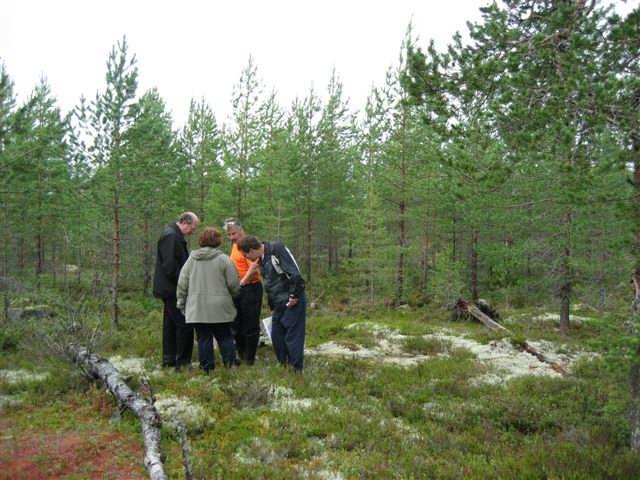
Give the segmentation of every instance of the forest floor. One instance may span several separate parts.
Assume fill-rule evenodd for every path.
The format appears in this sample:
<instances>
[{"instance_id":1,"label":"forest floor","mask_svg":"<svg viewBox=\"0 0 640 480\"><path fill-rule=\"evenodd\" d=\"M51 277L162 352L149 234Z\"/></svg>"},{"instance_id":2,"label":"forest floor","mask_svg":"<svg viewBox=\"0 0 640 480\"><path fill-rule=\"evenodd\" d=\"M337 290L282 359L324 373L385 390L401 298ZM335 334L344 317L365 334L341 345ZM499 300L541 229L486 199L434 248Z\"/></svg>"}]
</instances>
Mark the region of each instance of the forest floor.
<instances>
[{"instance_id":1,"label":"forest floor","mask_svg":"<svg viewBox=\"0 0 640 480\"><path fill-rule=\"evenodd\" d=\"M194 369L179 372L159 368L160 308L155 303L132 300L124 305L123 326L111 333L102 353L138 388L142 377L149 379L163 423L163 446L169 478L183 477L176 423L186 424L192 449L195 478L308 478L312 479L389 478L633 478L640 469L640 458L628 450L628 381L625 363L610 356L617 318L601 318L591 310L574 311L570 334L560 335L556 316L545 309L509 311L501 322L515 334L495 333L474 322L448 320L448 313L417 310L360 312L332 310L309 311L304 373L300 376L277 365L269 344L259 348L257 366L215 370L209 377ZM139 422L129 411L118 417L116 404L99 383L89 384L72 368L36 363L21 349L0 353L0 478L145 478ZM518 347L523 337L570 373L565 376Z\"/></svg>"},{"instance_id":2,"label":"forest floor","mask_svg":"<svg viewBox=\"0 0 640 480\"><path fill-rule=\"evenodd\" d=\"M9 480L22 479L26 480L75 478L80 479L140 479L149 478L140 461L142 457L142 446L138 434L117 431L108 421L113 409L112 402L102 392L94 389L83 395L66 395L63 402L57 403L54 408L43 406L23 406L18 410L3 413L3 417L0 421L0 479Z\"/></svg>"}]
</instances>

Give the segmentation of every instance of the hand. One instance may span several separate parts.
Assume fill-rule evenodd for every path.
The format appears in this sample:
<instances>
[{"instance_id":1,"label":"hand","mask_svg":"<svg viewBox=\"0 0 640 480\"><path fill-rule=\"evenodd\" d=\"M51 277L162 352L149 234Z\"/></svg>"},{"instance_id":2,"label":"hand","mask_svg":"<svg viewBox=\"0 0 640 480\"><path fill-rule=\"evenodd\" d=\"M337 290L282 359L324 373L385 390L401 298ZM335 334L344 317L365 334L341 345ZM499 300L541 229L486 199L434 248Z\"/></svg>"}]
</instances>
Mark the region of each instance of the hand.
<instances>
[{"instance_id":1,"label":"hand","mask_svg":"<svg viewBox=\"0 0 640 480\"><path fill-rule=\"evenodd\" d=\"M255 261L250 263L247 273L252 276L255 274L259 267L259 262L257 261Z\"/></svg>"},{"instance_id":2,"label":"hand","mask_svg":"<svg viewBox=\"0 0 640 480\"><path fill-rule=\"evenodd\" d=\"M287 308L293 308L298 303L299 299L294 297L290 297L289 300L286 305Z\"/></svg>"}]
</instances>

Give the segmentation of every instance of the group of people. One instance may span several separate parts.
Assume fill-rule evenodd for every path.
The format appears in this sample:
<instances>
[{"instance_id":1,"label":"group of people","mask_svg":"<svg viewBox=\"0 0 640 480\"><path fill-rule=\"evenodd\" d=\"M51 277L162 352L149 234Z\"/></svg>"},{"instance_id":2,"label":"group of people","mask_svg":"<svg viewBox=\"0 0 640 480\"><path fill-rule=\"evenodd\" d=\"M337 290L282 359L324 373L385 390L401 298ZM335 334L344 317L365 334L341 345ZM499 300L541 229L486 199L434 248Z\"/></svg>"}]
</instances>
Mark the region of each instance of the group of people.
<instances>
[{"instance_id":1,"label":"group of people","mask_svg":"<svg viewBox=\"0 0 640 480\"><path fill-rule=\"evenodd\" d=\"M204 228L198 239L199 247L189 254L185 237L192 234L198 229L200 221L194 212L184 212L175 223L165 229L158 240L153 292L155 296L163 300L162 366L179 368L191 364L195 332L197 339L200 368L207 372L215 369L214 338L218 344L223 363L228 367L243 364L254 365L260 334L260 317L264 284L271 313L271 339L277 361L298 371L302 371L306 322L305 283L294 257L288 248L280 242L261 241L253 235L246 235L239 219L229 218L224 221L223 229L232 245L229 256L221 250L222 232L213 226Z\"/></svg>"}]
</instances>

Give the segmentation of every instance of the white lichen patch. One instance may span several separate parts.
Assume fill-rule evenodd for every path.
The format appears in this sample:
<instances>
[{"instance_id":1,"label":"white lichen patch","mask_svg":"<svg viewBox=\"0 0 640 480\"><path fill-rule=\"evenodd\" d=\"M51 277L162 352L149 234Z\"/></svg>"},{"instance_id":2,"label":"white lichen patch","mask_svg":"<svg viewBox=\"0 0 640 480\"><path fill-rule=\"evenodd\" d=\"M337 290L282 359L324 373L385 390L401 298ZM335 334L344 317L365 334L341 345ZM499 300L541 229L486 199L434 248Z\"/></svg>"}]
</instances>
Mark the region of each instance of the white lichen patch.
<instances>
[{"instance_id":1,"label":"white lichen patch","mask_svg":"<svg viewBox=\"0 0 640 480\"><path fill-rule=\"evenodd\" d=\"M125 375L134 375L139 376L146 375L152 378L156 378L164 376L164 372L158 368L151 370L147 369L148 359L139 357L123 357L116 355L108 359L109 361L120 374Z\"/></svg>"},{"instance_id":2,"label":"white lichen patch","mask_svg":"<svg viewBox=\"0 0 640 480\"><path fill-rule=\"evenodd\" d=\"M366 360L371 360L383 363L409 367L414 366L423 361L427 360L430 356L422 355L415 355L403 352L401 339L408 337L391 333L389 339L382 338L377 345L369 348L359 345L355 349L352 344L346 345L332 341L305 350L305 354L316 355L326 355L336 357L348 357Z\"/></svg>"},{"instance_id":3,"label":"white lichen patch","mask_svg":"<svg viewBox=\"0 0 640 480\"><path fill-rule=\"evenodd\" d=\"M171 396L159 396L155 403L155 406L165 424L175 427L179 424L185 425L188 429L197 430L201 429L213 421L207 416L203 407L186 398Z\"/></svg>"},{"instance_id":4,"label":"white lichen patch","mask_svg":"<svg viewBox=\"0 0 640 480\"><path fill-rule=\"evenodd\" d=\"M145 367L145 359L138 357L132 357L124 358L120 356L113 356L108 359L109 361L119 373L127 375L140 375L148 373Z\"/></svg>"},{"instance_id":5,"label":"white lichen patch","mask_svg":"<svg viewBox=\"0 0 640 480\"><path fill-rule=\"evenodd\" d=\"M18 369L16 370L0 370L0 381L5 382L9 384L13 384L37 382L41 382L47 379L51 375L47 372L40 373L27 370L23 369Z\"/></svg>"},{"instance_id":6,"label":"white lichen patch","mask_svg":"<svg viewBox=\"0 0 640 480\"><path fill-rule=\"evenodd\" d=\"M322 480L342 480L346 477L340 472L326 469L325 469L314 472L315 478L318 478Z\"/></svg>"},{"instance_id":7,"label":"white lichen patch","mask_svg":"<svg viewBox=\"0 0 640 480\"><path fill-rule=\"evenodd\" d=\"M533 317L533 321L534 320L541 322L549 322L559 324L560 322L560 314L546 312L540 315ZM569 314L569 322L579 323L591 321L593 318Z\"/></svg>"},{"instance_id":8,"label":"white lichen patch","mask_svg":"<svg viewBox=\"0 0 640 480\"><path fill-rule=\"evenodd\" d=\"M427 402L422 405L423 411L432 418L442 420L450 420L454 418L454 416L452 412L444 410L440 404L436 402Z\"/></svg>"},{"instance_id":9,"label":"white lichen patch","mask_svg":"<svg viewBox=\"0 0 640 480\"><path fill-rule=\"evenodd\" d=\"M301 479L305 480L309 479L330 480L344 480L344 476L341 472L333 470L324 466L326 460L319 457L313 457L308 466L304 467L301 466L297 468L298 476ZM316 465L320 465L320 469L316 469Z\"/></svg>"},{"instance_id":10,"label":"white lichen patch","mask_svg":"<svg viewBox=\"0 0 640 480\"><path fill-rule=\"evenodd\" d=\"M392 331L387 325L381 324L374 322L368 321L363 322L359 322L350 324L345 328L352 330L362 330L377 337L385 336L398 331L396 330Z\"/></svg>"},{"instance_id":11,"label":"white lichen patch","mask_svg":"<svg viewBox=\"0 0 640 480\"><path fill-rule=\"evenodd\" d=\"M270 389L270 395L273 401L273 408L280 411L296 411L305 410L313 407L315 403L313 399L305 398L296 398L294 392L289 388L277 385L273 385Z\"/></svg>"},{"instance_id":12,"label":"white lichen patch","mask_svg":"<svg viewBox=\"0 0 640 480\"><path fill-rule=\"evenodd\" d=\"M413 443L423 441L423 436L419 431L399 418L381 419L380 426L383 431L395 430L401 439L404 447L410 447Z\"/></svg>"},{"instance_id":13,"label":"white lichen patch","mask_svg":"<svg viewBox=\"0 0 640 480\"><path fill-rule=\"evenodd\" d=\"M248 444L240 446L236 451L234 455L235 460L240 463L246 465L266 465L271 464L281 459L283 455L278 453L272 446L270 442L266 439L253 437L249 440Z\"/></svg>"},{"instance_id":14,"label":"white lichen patch","mask_svg":"<svg viewBox=\"0 0 640 480\"><path fill-rule=\"evenodd\" d=\"M389 364L405 366L412 366L436 357L447 357L453 350L462 349L470 351L479 361L487 366L488 372L471 380L473 385L500 384L512 378L525 375L558 377L562 376L547 363L542 362L536 357L517 348L507 339L496 340L487 344L482 344L464 336L455 335L450 331L444 330L439 333L425 335L421 338L439 340L443 346L444 352L433 356L408 354L402 350L405 341L413 337L399 334L397 330L393 331L384 325L379 325L372 322L365 322L361 324L351 324L347 328L355 328L359 325L371 332L376 332L377 344L369 348L355 344L342 344L334 340L306 350L309 355L324 355L336 357L349 357ZM596 355L587 352L571 351L565 346L557 346L549 342L529 342L552 361L566 368L570 368L579 358L592 358Z\"/></svg>"},{"instance_id":15,"label":"white lichen patch","mask_svg":"<svg viewBox=\"0 0 640 480\"><path fill-rule=\"evenodd\" d=\"M563 344L557 345L545 340L540 340L538 341L528 341L527 343L541 352L551 361L563 365L572 365L581 359L592 360L599 357L598 353L578 350Z\"/></svg>"},{"instance_id":16,"label":"white lichen patch","mask_svg":"<svg viewBox=\"0 0 640 480\"><path fill-rule=\"evenodd\" d=\"M503 323L550 323L559 325L560 321L560 315L557 313L546 312L539 314L521 314L513 315L505 319ZM593 321L593 318L589 317L570 314L569 319L569 323L580 324L586 322Z\"/></svg>"},{"instance_id":17,"label":"white lichen patch","mask_svg":"<svg viewBox=\"0 0 640 480\"><path fill-rule=\"evenodd\" d=\"M468 338L442 334L426 336L450 341L453 348L463 348L474 354L478 360L486 364L491 370L490 372L475 378L470 382L474 385L493 384L499 384L516 377L526 375L560 377L561 375L548 364L540 361L535 356L519 350L507 339L496 340L484 345ZM567 356L563 364L567 367L578 358ZM552 344L548 343L545 355L553 353Z\"/></svg>"},{"instance_id":18,"label":"white lichen patch","mask_svg":"<svg viewBox=\"0 0 640 480\"><path fill-rule=\"evenodd\" d=\"M0 395L0 411L5 408L19 405L23 403L23 399L20 397L16 395Z\"/></svg>"}]
</instances>

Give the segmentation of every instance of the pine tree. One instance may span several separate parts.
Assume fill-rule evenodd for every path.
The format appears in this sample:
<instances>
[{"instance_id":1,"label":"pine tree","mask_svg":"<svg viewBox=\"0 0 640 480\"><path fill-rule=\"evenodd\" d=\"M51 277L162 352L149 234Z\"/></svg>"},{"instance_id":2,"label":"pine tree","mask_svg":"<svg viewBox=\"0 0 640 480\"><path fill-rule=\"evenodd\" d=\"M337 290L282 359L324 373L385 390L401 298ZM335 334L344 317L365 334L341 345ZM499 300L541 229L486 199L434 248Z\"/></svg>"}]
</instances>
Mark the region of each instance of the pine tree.
<instances>
[{"instance_id":1,"label":"pine tree","mask_svg":"<svg viewBox=\"0 0 640 480\"><path fill-rule=\"evenodd\" d=\"M9 213L11 197L10 187L12 178L11 165L11 159L12 153L9 148L11 141L12 125L14 121L15 98L13 90L13 84L6 70L4 63L0 63L0 178L0 195L2 195L2 233L3 251L2 266L3 316L5 323L8 319L9 297L8 277L9 273L9 234L10 226Z\"/></svg>"},{"instance_id":2,"label":"pine tree","mask_svg":"<svg viewBox=\"0 0 640 480\"><path fill-rule=\"evenodd\" d=\"M248 64L241 74L239 82L234 88L232 103L232 122L225 131L225 166L230 173L232 192L234 200L233 212L236 217L243 219L251 214L249 205L253 203L251 196L257 197L257 193L252 190L252 183L258 173L260 166L257 162L257 153L264 145L265 133L262 128L260 112L262 104L262 85L257 76L257 67L254 63L252 57L249 57Z\"/></svg>"},{"instance_id":3,"label":"pine tree","mask_svg":"<svg viewBox=\"0 0 640 480\"><path fill-rule=\"evenodd\" d=\"M90 106L88 135L91 139L87 154L94 169L93 180L100 187L95 189L99 203L110 211L112 232L111 242L112 274L111 289L112 323L117 326L119 322L119 305L121 254L121 217L122 213L121 198L123 190L127 187L124 183L123 168L127 159L124 154L124 135L134 120L134 106L136 94L138 73L135 56L129 57L127 40L123 38L112 50L107 61L106 84L105 91L97 93Z\"/></svg>"},{"instance_id":4,"label":"pine tree","mask_svg":"<svg viewBox=\"0 0 640 480\"><path fill-rule=\"evenodd\" d=\"M183 189L180 180L186 171L184 163L180 162L176 147L176 136L172 130L171 118L157 90L153 89L146 92L132 108L134 117L131 125L123 134L123 157L127 160L121 165L123 185L136 187L122 190L122 205L127 206L122 215L123 224L129 224L128 249L123 249L123 259L128 252L130 258L137 259L141 257L142 261L135 264L142 265L143 293L148 294L152 271L153 251L151 247L156 227L164 223L169 213L176 210L174 204L180 200L179 192ZM131 246L142 243L134 249ZM128 219L126 212L131 212ZM141 230L139 238L136 233Z\"/></svg>"},{"instance_id":5,"label":"pine tree","mask_svg":"<svg viewBox=\"0 0 640 480\"><path fill-rule=\"evenodd\" d=\"M211 193L215 193L217 209L215 213L219 216L224 215L220 207L227 199L225 193L226 188L224 175L222 171L220 154L222 147L222 139L217 124L215 115L203 97L199 102L191 101L188 120L181 134L180 143L182 152L186 157L192 173L193 180L195 184L192 189L197 197L195 210L203 224L208 220L209 216L207 209ZM211 189L215 186L215 190Z\"/></svg>"},{"instance_id":6,"label":"pine tree","mask_svg":"<svg viewBox=\"0 0 640 480\"><path fill-rule=\"evenodd\" d=\"M67 166L65 138L68 126L50 93L50 89L44 78L25 105L21 107L24 129L24 134L21 141L22 159L20 163L22 174L17 180L25 192L29 192L29 201L24 201L22 228L28 233L27 238L35 238L35 267L36 287L40 288L40 278L45 269L45 246L49 245L52 251L51 267L55 282L56 266L56 236L60 231L60 224L64 217L62 197L68 192L70 175Z\"/></svg>"}]
</instances>

